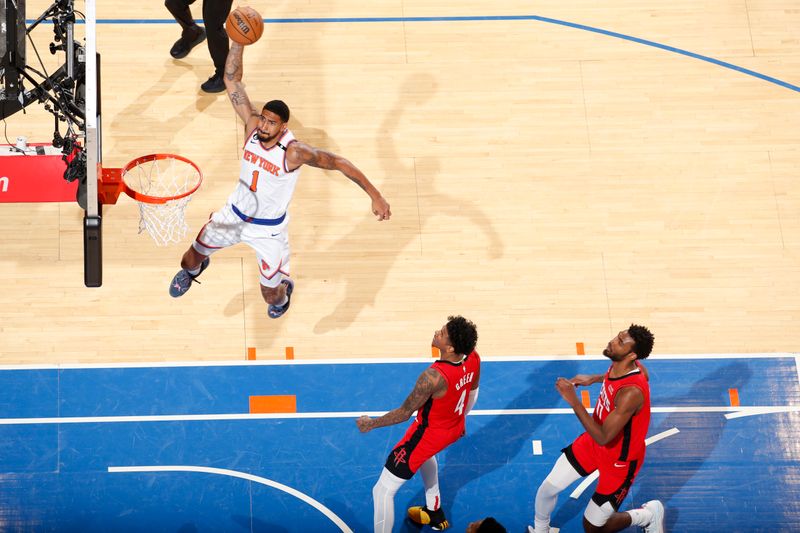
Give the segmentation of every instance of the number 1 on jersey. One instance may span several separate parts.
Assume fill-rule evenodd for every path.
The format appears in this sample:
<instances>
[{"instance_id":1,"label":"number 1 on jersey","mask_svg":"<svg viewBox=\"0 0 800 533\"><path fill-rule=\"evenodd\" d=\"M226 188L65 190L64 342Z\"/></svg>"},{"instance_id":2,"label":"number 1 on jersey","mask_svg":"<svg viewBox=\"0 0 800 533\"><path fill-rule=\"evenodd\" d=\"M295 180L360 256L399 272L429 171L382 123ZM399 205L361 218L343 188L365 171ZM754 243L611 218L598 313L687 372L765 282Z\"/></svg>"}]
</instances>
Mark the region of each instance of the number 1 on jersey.
<instances>
[{"instance_id":1,"label":"number 1 on jersey","mask_svg":"<svg viewBox=\"0 0 800 533\"><path fill-rule=\"evenodd\" d=\"M249 189L253 192L257 192L257 185L259 177L259 171L255 169L252 173L252 178L251 185Z\"/></svg>"}]
</instances>

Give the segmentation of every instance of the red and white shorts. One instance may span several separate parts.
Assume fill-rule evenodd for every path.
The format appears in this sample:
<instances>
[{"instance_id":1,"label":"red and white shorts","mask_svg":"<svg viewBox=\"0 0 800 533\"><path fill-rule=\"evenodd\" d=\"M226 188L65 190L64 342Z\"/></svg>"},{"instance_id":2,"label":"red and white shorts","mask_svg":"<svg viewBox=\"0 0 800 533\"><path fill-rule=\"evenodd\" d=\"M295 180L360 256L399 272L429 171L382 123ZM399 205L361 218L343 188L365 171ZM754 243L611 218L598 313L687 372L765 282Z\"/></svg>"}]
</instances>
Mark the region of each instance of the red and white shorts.
<instances>
[{"instance_id":1,"label":"red and white shorts","mask_svg":"<svg viewBox=\"0 0 800 533\"><path fill-rule=\"evenodd\" d=\"M243 242L256 251L261 285L273 288L279 286L283 278L289 276L289 262L290 256L288 238L288 214L281 224L274 226L259 225L246 222L233 212L229 204L213 214L197 235L193 248L202 255L210 255L222 249Z\"/></svg>"},{"instance_id":2,"label":"red and white shorts","mask_svg":"<svg viewBox=\"0 0 800 533\"><path fill-rule=\"evenodd\" d=\"M403 437L389 454L385 463L385 468L394 475L403 479L411 479L422 464L464 435L464 430L460 428L449 430L425 428L415 419Z\"/></svg>"},{"instance_id":3,"label":"red and white shorts","mask_svg":"<svg viewBox=\"0 0 800 533\"><path fill-rule=\"evenodd\" d=\"M587 433L583 433L571 444L562 450L569 462L581 476L586 476L598 469L599 477L597 487L592 499L600 507L606 502L610 503L614 510L617 510L627 494L644 461L644 454L640 457L626 461L620 461L609 454L607 449L601 446Z\"/></svg>"}]
</instances>

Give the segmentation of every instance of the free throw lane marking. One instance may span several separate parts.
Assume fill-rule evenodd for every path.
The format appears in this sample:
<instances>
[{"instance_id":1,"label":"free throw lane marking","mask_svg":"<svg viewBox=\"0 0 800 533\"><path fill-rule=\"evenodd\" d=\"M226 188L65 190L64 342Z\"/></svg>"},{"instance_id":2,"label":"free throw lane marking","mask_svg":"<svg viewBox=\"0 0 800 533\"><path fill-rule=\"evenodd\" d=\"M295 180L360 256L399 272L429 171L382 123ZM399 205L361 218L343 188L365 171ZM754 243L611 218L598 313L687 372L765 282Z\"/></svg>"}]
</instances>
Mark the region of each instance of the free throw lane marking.
<instances>
[{"instance_id":1,"label":"free throw lane marking","mask_svg":"<svg viewBox=\"0 0 800 533\"><path fill-rule=\"evenodd\" d=\"M729 392L730 404L731 406L736 407L740 406L740 403L738 389L734 388L732 388L727 391Z\"/></svg>"},{"instance_id":2,"label":"free throw lane marking","mask_svg":"<svg viewBox=\"0 0 800 533\"><path fill-rule=\"evenodd\" d=\"M542 455L543 451L542 446L542 441L540 440L532 440L533 455Z\"/></svg>"},{"instance_id":3,"label":"free throw lane marking","mask_svg":"<svg viewBox=\"0 0 800 533\"><path fill-rule=\"evenodd\" d=\"M264 396L249 396L249 408L251 414L286 413L297 413L296 395L266 395Z\"/></svg>"}]
</instances>

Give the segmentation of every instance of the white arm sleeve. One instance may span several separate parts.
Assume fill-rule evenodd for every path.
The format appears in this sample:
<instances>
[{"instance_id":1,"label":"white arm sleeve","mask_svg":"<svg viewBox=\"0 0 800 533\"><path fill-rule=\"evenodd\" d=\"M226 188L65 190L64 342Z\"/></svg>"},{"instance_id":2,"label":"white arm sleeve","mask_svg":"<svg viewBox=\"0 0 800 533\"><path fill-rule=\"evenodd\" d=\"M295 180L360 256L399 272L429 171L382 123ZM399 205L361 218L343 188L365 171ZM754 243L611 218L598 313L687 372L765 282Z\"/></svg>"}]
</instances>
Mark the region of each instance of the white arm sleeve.
<instances>
[{"instance_id":1,"label":"white arm sleeve","mask_svg":"<svg viewBox=\"0 0 800 533\"><path fill-rule=\"evenodd\" d=\"M479 387L474 389L469 392L469 396L466 408L466 414L468 414L476 403L478 397Z\"/></svg>"}]
</instances>

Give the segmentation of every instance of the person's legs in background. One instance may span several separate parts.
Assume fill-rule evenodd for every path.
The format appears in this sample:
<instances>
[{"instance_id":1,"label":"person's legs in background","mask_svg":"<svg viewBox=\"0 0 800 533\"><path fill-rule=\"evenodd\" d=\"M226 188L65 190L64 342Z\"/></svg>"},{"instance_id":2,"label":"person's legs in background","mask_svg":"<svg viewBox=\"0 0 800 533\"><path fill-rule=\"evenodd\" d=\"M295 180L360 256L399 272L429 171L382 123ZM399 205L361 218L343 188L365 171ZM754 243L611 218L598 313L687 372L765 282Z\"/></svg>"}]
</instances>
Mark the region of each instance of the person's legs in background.
<instances>
[{"instance_id":1,"label":"person's legs in background","mask_svg":"<svg viewBox=\"0 0 800 533\"><path fill-rule=\"evenodd\" d=\"M181 36L173 45L170 51L170 55L177 60L186 57L193 47L201 43L206 37L206 32L199 26L193 20L189 6L195 0L165 0L165 6L182 28L182 32Z\"/></svg>"}]
</instances>

